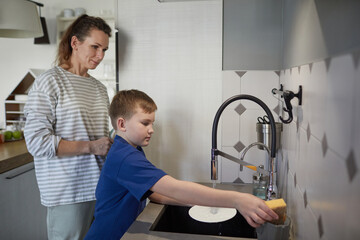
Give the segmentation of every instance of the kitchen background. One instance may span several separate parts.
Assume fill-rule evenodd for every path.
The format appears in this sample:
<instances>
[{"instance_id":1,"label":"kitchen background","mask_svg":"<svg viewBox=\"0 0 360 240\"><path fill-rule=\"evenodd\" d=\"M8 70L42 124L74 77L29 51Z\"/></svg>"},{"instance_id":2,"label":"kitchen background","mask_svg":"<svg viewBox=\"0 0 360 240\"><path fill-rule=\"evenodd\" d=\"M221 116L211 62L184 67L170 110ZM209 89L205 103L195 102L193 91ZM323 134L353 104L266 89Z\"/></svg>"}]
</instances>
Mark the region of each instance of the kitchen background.
<instances>
[{"instance_id":1,"label":"kitchen background","mask_svg":"<svg viewBox=\"0 0 360 240\"><path fill-rule=\"evenodd\" d=\"M360 131L356 125L360 120L360 62L359 17L353 14L359 7L359 1L328 2L327 7L319 0L293 1L269 1L280 13L274 21L281 21L280 25L272 26L264 25L254 31L277 37L281 43L273 48L280 51L280 57L275 58L272 64L281 63L278 67L265 69L269 59L258 61L261 67L241 66L242 61L251 62L251 58L242 57L239 61L230 61L241 64L237 68L222 60L227 49L223 45L223 0L170 2L160 3L154 0L136 0L102 1L101 7L96 1L55 1L43 0L42 15L46 17L52 45L34 45L32 39L0 39L1 65L0 113L4 114L3 101L30 68L44 69L51 68L55 55L56 16L65 8L85 7L89 14L100 15L100 10L117 10L116 24L119 29L119 89L138 88L152 96L158 105L155 133L151 144L146 150L148 157L158 166L173 176L185 180L210 182L210 158L212 121L219 106L229 97L240 93L253 95L263 100L273 112L275 118L284 116L282 99L271 94L271 90L283 84L286 90L297 92L299 84L303 86L303 102L300 107L296 98L292 100L294 115L294 121L283 126L282 147L277 153L278 169L278 186L281 195L288 204L288 211L293 223L292 234L293 239L357 239L360 235L359 221L360 179L359 173L360 159ZM239 101L232 104L224 111L218 136L222 150L232 155L239 156L242 149L256 140L255 122L257 117L264 114L258 107L248 102ZM241 173L238 165L219 158L220 182L251 181L252 171L245 168ZM246 156L246 161L262 164L266 156L265 152L253 148ZM254 49L249 45L239 42L237 49ZM259 10L263 2L253 0L252 5ZM339 35L339 26L344 26L342 21L349 22ZM331 24L335 25L334 32L329 32ZM315 51L320 58L311 58ZM242 26L254 23L242 22ZM250 1L242 1L245 5Z\"/></svg>"},{"instance_id":2,"label":"kitchen background","mask_svg":"<svg viewBox=\"0 0 360 240\"><path fill-rule=\"evenodd\" d=\"M121 46L125 47L119 72L120 88L136 87L143 89L151 95L159 105L157 116L157 131L151 146L146 149L149 157L159 166L175 177L195 181L209 181L210 154L212 121L217 109L227 98L240 93L257 96L268 104L277 120L282 114L283 101L271 93L271 89L283 86L297 94L299 85L303 86L303 103L300 107L296 98L292 99L294 119L290 124L284 125L282 136L282 148L278 153L278 185L281 196L287 201L289 214L293 221L292 235L294 239L352 239L360 236L359 222L360 178L358 171L360 160L360 134L357 123L360 118L359 97L360 84L359 61L360 38L357 32L359 20L351 9L360 9L356 0L343 3L316 1L226 1L234 10L237 2L242 2L244 9L239 9L237 16L249 16L246 11L250 8L259 14L235 23L242 26L242 31L259 37L251 40L244 39L229 50L238 53L240 60L235 57L229 62L223 54L227 51L223 34L222 22L229 16L222 16L222 1L189 1L160 3L145 0L139 1L124 0L118 2L117 24L123 40ZM222 114L222 126L219 132L222 150L234 156L239 156L242 149L256 140L255 122L257 117L264 114L256 105L244 101L232 103ZM220 182L242 181L251 182L252 171L246 168L240 173L238 164L222 159L220 163ZM263 49L252 57L259 60L250 65L252 59L237 50L256 51L263 46L256 42L269 44L270 53L274 48L280 54L271 59ZM246 156L245 160L264 165L265 152L253 148ZM275 42L273 46L267 42L277 40L283 44ZM247 25L258 27L251 30Z\"/></svg>"},{"instance_id":3,"label":"kitchen background","mask_svg":"<svg viewBox=\"0 0 360 240\"><path fill-rule=\"evenodd\" d=\"M0 128L5 128L5 116L4 101L29 71L31 69L36 69L45 70L50 68L54 65L55 55L56 57L58 31L57 26L57 17L63 17L63 9L73 9L81 7L85 9L87 14L114 18L115 13L114 6L114 0L103 0L100 5L96 0L78 0L74 1L68 0L41 0L37 2L45 4L41 9L41 16L45 17L50 41L50 44L34 44L34 39L28 38L0 38L0 50L1 62L0 67L1 77L0 81L1 85L0 92ZM109 49L102 63L99 67L93 74L102 80L106 80L104 74L104 63L115 63L115 40L109 42ZM116 77L112 77L112 83ZM111 24L114 25L114 19ZM109 81L103 81L106 83Z\"/></svg>"}]
</instances>

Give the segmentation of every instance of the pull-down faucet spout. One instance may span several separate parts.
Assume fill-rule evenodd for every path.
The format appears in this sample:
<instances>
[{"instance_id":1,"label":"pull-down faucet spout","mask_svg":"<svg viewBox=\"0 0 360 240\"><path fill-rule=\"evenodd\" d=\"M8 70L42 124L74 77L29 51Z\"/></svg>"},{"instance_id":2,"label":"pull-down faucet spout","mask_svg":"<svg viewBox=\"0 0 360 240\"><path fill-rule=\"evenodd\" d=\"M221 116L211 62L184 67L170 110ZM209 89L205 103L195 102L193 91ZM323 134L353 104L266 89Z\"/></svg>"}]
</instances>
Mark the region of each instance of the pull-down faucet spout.
<instances>
[{"instance_id":1,"label":"pull-down faucet spout","mask_svg":"<svg viewBox=\"0 0 360 240\"><path fill-rule=\"evenodd\" d=\"M218 163L217 156L223 153L217 149L217 135L218 123L221 115L224 109L230 104L235 101L240 100L249 100L254 102L258 104L266 113L268 117L270 122L271 132L271 141L270 156L271 160L269 166L270 166L269 173L269 180L268 195L268 199L270 199L275 195L273 187L275 178L275 166L274 161L275 163L276 149L276 136L275 121L273 116L269 108L264 102L257 98L253 96L244 94L239 94L241 95L236 95L226 100L219 108L216 114L213 122L212 133L212 138L211 161L211 180L218 180Z\"/></svg>"}]
</instances>

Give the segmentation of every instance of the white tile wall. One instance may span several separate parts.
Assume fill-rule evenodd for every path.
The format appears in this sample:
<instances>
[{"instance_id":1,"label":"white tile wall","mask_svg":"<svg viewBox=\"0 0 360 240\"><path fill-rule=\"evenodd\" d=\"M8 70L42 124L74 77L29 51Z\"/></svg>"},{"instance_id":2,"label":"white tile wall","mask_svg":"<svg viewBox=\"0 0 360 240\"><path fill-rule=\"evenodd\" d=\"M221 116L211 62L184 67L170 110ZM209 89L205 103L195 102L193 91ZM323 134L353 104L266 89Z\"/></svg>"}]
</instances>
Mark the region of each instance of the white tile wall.
<instances>
[{"instance_id":1,"label":"white tile wall","mask_svg":"<svg viewBox=\"0 0 360 240\"><path fill-rule=\"evenodd\" d=\"M309 80L304 82L308 84L304 88L304 105L308 108L306 116L308 114L307 120L311 123L310 127L312 135L318 139L323 138L326 119L324 112L327 107L328 103L326 98L327 94L327 86L328 82L326 78L326 67L325 62L318 62L313 64Z\"/></svg>"},{"instance_id":2,"label":"white tile wall","mask_svg":"<svg viewBox=\"0 0 360 240\"><path fill-rule=\"evenodd\" d=\"M278 88L279 84L279 76L275 72L271 71L249 71L241 77L241 94L249 94L254 96L265 102L268 106L271 109L275 108L278 103L277 97L276 99L271 92L271 88ZM250 109L254 108L259 110L259 106L249 101L244 101L244 106Z\"/></svg>"},{"instance_id":3,"label":"white tile wall","mask_svg":"<svg viewBox=\"0 0 360 240\"><path fill-rule=\"evenodd\" d=\"M222 115L222 150L231 155L230 151L235 153L239 156L237 151L233 147L237 142L241 141L245 147L252 143L257 141L256 125L257 121L257 117L266 115L264 111L259 105L248 100L241 100L232 103L225 109ZM267 103L274 116L275 120L279 119L273 110L278 104L278 98L273 96L271 92L271 88L278 88L279 84L279 75L272 71L251 71L247 72L241 76L233 71L223 71L223 99L224 101L230 97L240 94L247 94L252 95ZM239 172L239 167L235 167L233 164L223 163L231 160L222 159L222 182L231 182L235 180L227 176L239 176L242 181L247 182L252 182L253 171L247 168L243 168L242 172ZM254 147L247 152L244 160L257 166L266 164L267 152L260 150L256 147ZM240 116L234 109L241 103L246 109Z\"/></svg>"},{"instance_id":4,"label":"white tile wall","mask_svg":"<svg viewBox=\"0 0 360 240\"><path fill-rule=\"evenodd\" d=\"M288 204L288 214L292 220L292 239L360 239L360 222L359 218L360 210L360 126L360 70L359 61L360 51L281 71L279 77L274 77L274 72L247 72L240 80L240 92L262 97L272 110L278 103L269 93L273 87L279 88L279 83L283 84L285 89L297 93L299 84L303 86L303 103L300 107L296 98L292 100L294 111L294 121L289 124L285 124L282 136L282 149L277 152L278 170L278 186L281 195ZM230 139L235 142L237 136L246 146L256 138L255 132L250 125L261 111L246 103L247 110L240 117L235 114L227 115L226 117L240 118L240 125L239 132L223 131L223 139ZM248 181L249 177L245 172L234 173L236 166L222 163L222 174L230 176L221 180L231 181L231 177L239 177ZM223 74L223 87L233 94L238 88L237 84L233 89L229 84L234 83L239 84L234 79L228 80L235 75L228 72ZM253 158L262 158L250 151L246 160ZM328 146L324 149L323 141L325 135ZM226 124L236 124L237 121L226 120ZM231 146L222 145L224 150L230 150ZM254 148L253 152L263 152Z\"/></svg>"},{"instance_id":5,"label":"white tile wall","mask_svg":"<svg viewBox=\"0 0 360 240\"><path fill-rule=\"evenodd\" d=\"M240 122L240 118L237 112L233 109L232 110L230 105L225 109L224 110L221 116L222 135L221 140L222 138L222 146L233 147L240 139L240 126L241 126Z\"/></svg>"},{"instance_id":6,"label":"white tile wall","mask_svg":"<svg viewBox=\"0 0 360 240\"><path fill-rule=\"evenodd\" d=\"M158 109L156 113L155 132L153 141L145 150L148 157L151 161L174 177L184 180L199 181L210 181L211 139L212 122L217 109L221 103L221 13L222 1L204 1L176 2L169 4L161 4L157 1L139 0L123 0L117 2L117 25L122 33L126 35L127 42L120 42L119 47L124 49L125 55L119 71L119 89L127 89L136 88L146 92L157 103Z\"/></svg>"},{"instance_id":7,"label":"white tile wall","mask_svg":"<svg viewBox=\"0 0 360 240\"><path fill-rule=\"evenodd\" d=\"M355 105L354 112L355 110L354 121L354 126L357 126L357 123L360 123L360 106L360 95L359 93L360 87L360 60L355 67L355 74L354 78L355 82L355 86L353 89L355 97L354 102L355 100ZM360 141L360 131L354 129L353 134L352 148L354 151L355 157L358 161L358 168L360 168ZM359 58L360 58L360 50L356 53Z\"/></svg>"},{"instance_id":8,"label":"white tile wall","mask_svg":"<svg viewBox=\"0 0 360 240\"><path fill-rule=\"evenodd\" d=\"M327 84L326 94L327 108L325 109L325 124L326 134L329 146L343 158L346 158L349 153L351 147L352 133L354 129L350 127L343 127L346 126L353 126L355 116L354 111L356 108L354 100L355 100L355 91L353 91L355 84L355 73L353 64L351 54L346 55L331 59L331 61L327 75Z\"/></svg>"}]
</instances>

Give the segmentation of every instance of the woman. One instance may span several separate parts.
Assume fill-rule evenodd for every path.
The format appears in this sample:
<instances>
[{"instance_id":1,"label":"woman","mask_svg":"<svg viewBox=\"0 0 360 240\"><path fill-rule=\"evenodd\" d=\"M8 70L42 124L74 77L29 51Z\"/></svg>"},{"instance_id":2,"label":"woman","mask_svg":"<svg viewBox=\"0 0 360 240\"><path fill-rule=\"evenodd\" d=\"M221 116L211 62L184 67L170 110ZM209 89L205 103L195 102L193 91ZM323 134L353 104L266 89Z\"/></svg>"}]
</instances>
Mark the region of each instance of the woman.
<instances>
[{"instance_id":1,"label":"woman","mask_svg":"<svg viewBox=\"0 0 360 240\"><path fill-rule=\"evenodd\" d=\"M35 81L28 95L28 101L24 109L26 120L24 134L28 150L34 156L35 170L41 197L41 203L47 207L47 230L49 239L83 239L91 223L95 204L95 190L102 166L112 141L108 136L108 114L109 100L105 86L88 74L88 69L95 69L102 60L108 47L111 28L100 18L82 15L67 29L60 43L56 61L57 65L39 76Z\"/></svg>"}]
</instances>

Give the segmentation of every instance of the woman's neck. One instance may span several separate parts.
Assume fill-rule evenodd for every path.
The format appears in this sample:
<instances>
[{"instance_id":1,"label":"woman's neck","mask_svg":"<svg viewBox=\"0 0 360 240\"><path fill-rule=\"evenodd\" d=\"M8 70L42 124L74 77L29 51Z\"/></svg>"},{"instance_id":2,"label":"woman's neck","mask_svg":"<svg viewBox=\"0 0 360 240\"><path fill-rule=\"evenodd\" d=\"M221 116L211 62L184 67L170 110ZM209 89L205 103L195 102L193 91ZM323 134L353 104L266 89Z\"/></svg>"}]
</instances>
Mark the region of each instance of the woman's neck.
<instances>
[{"instance_id":1,"label":"woman's neck","mask_svg":"<svg viewBox=\"0 0 360 240\"><path fill-rule=\"evenodd\" d=\"M74 74L85 77L89 77L88 70L89 69L83 68L82 68L80 64L73 63L71 60L69 66L67 63L59 66L66 70Z\"/></svg>"}]
</instances>

